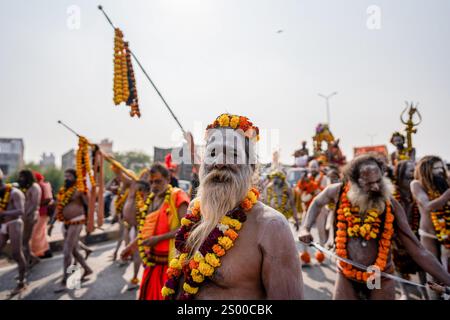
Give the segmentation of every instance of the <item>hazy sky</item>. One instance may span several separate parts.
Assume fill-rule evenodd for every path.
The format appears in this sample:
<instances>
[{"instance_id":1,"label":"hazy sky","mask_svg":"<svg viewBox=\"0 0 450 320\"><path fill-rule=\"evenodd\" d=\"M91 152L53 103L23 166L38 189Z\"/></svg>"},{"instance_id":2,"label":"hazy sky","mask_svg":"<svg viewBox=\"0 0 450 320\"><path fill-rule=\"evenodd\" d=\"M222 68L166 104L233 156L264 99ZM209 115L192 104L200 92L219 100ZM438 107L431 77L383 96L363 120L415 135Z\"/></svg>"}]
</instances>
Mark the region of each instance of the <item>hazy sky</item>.
<instances>
[{"instance_id":1,"label":"hazy sky","mask_svg":"<svg viewBox=\"0 0 450 320\"><path fill-rule=\"evenodd\" d=\"M414 140L419 155L434 153L450 159L449 137L450 65L450 0L421 1L379 0L317 1L283 0L182 0L112 1L102 0L102 4L116 25L122 29L132 49L140 59L186 129L193 130L197 143L203 140L201 129L224 111L246 115L263 130L278 130L282 161L293 164L292 152L304 138L310 143L316 124L326 120L325 101L316 94L339 91L331 101L331 125L334 136L339 137L347 157L352 157L353 146L369 145L374 134L374 144L387 144L392 131L404 129L398 118L406 100L418 101L424 119ZM115 107L112 101L113 31L97 8L95 1L29 1L1 1L0 14L1 39L0 64L1 119L0 137L20 137L25 140L25 159L38 161L42 152L54 152L59 162L61 154L76 146L76 138L55 123L59 118L95 142L105 138L113 139L115 151L142 150L152 154L153 146L170 147L178 127L134 62L142 119L130 118L126 106ZM368 19L377 17L366 12L371 4L380 8L379 30L367 28ZM80 10L80 24L78 29L69 28L72 16L68 9L75 4ZM263 161L271 158L263 155Z\"/></svg>"}]
</instances>

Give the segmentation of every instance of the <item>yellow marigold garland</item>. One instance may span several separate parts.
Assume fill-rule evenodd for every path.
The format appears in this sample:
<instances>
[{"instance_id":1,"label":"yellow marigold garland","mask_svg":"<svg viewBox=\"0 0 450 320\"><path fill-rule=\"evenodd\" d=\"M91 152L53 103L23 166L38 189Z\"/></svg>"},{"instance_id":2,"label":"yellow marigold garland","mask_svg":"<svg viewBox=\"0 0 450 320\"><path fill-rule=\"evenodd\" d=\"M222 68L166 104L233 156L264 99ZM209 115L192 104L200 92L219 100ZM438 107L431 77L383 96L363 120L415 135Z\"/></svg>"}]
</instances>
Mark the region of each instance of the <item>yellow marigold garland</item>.
<instances>
[{"instance_id":1,"label":"yellow marigold garland","mask_svg":"<svg viewBox=\"0 0 450 320\"><path fill-rule=\"evenodd\" d=\"M235 115L227 114L223 114L218 116L215 121L211 124L207 126L207 130L211 129L220 128L231 128L235 130L241 130L247 138L252 139L256 139L256 141L259 141L259 128L253 125L253 124L247 117Z\"/></svg>"},{"instance_id":2,"label":"yellow marigold garland","mask_svg":"<svg viewBox=\"0 0 450 320\"><path fill-rule=\"evenodd\" d=\"M191 230L201 219L200 204L200 200L195 200L188 213L181 221L182 226L176 236L176 246L180 253L169 263L169 267L167 271L168 279L161 292L166 299L173 298L179 285L181 274L184 274L183 293L180 299L191 299L194 295L198 293L200 285L213 275L216 269L221 266L220 258L225 255L226 251L230 250L238 237L238 233L246 219L246 215L258 201L259 193L255 188L249 190L246 198L241 202L240 206L225 215L216 227L210 234L197 252L189 259L187 259L189 250L185 244Z\"/></svg>"},{"instance_id":3,"label":"yellow marigold garland","mask_svg":"<svg viewBox=\"0 0 450 320\"><path fill-rule=\"evenodd\" d=\"M154 198L154 194L150 193L145 201L146 202L139 201L135 202L140 215L138 221L139 221L138 232L138 241L137 239L139 253L143 264L148 267L152 266L155 264L149 260L146 251L146 247L143 243L145 239L143 237L143 230L145 223L145 219L149 208L153 202ZM166 191L164 200L162 205L169 203L172 192L172 186L169 185Z\"/></svg>"},{"instance_id":4,"label":"yellow marigold garland","mask_svg":"<svg viewBox=\"0 0 450 320\"><path fill-rule=\"evenodd\" d=\"M57 195L57 196L56 219L59 221L64 222L65 225L75 225L84 224L86 223L86 219L84 219L73 222L66 220L63 214L63 211L65 207L70 201L73 195L77 190L76 186L74 185L66 189L65 187L61 187Z\"/></svg>"},{"instance_id":5,"label":"yellow marigold garland","mask_svg":"<svg viewBox=\"0 0 450 320\"><path fill-rule=\"evenodd\" d=\"M431 217L431 220L435 230L436 236L439 242L443 244L445 248L450 249L450 207L447 203L443 209L434 211L430 213ZM429 195L430 199L433 200L441 196L440 192L430 192Z\"/></svg>"},{"instance_id":6,"label":"yellow marigold garland","mask_svg":"<svg viewBox=\"0 0 450 320\"><path fill-rule=\"evenodd\" d=\"M293 214L292 210L290 205L288 205L288 188L285 184L282 189L282 196L281 203L279 203L278 198L272 186L268 187L267 192L267 205L271 206L272 207L276 210L283 214L286 218L290 218ZM276 202L274 206L272 206L272 200L275 196Z\"/></svg>"},{"instance_id":7,"label":"yellow marigold garland","mask_svg":"<svg viewBox=\"0 0 450 320\"><path fill-rule=\"evenodd\" d=\"M7 207L10 200L11 191L12 189L12 185L10 184L6 184L5 187L5 191L3 196L1 200L0 201L0 212L6 210Z\"/></svg>"},{"instance_id":8,"label":"yellow marigold garland","mask_svg":"<svg viewBox=\"0 0 450 320\"><path fill-rule=\"evenodd\" d=\"M121 189L119 189L118 194L116 198L114 203L116 212L116 214L122 214L124 205L127 198L129 194L129 188L128 188L122 193L121 194Z\"/></svg>"},{"instance_id":9,"label":"yellow marigold garland","mask_svg":"<svg viewBox=\"0 0 450 320\"><path fill-rule=\"evenodd\" d=\"M115 105L119 105L119 104L128 100L129 95L128 74L126 56L125 48L122 31L118 28L115 29L114 48L114 83L113 87L114 95L114 101Z\"/></svg>"},{"instance_id":10,"label":"yellow marigold garland","mask_svg":"<svg viewBox=\"0 0 450 320\"><path fill-rule=\"evenodd\" d=\"M86 179L86 175L88 175L90 180L91 186L94 188L96 185L95 179L92 172L90 164L89 151L89 143L85 137L79 136L79 147L77 151L76 157L77 187L78 190L83 193L87 193L88 189Z\"/></svg>"}]
</instances>

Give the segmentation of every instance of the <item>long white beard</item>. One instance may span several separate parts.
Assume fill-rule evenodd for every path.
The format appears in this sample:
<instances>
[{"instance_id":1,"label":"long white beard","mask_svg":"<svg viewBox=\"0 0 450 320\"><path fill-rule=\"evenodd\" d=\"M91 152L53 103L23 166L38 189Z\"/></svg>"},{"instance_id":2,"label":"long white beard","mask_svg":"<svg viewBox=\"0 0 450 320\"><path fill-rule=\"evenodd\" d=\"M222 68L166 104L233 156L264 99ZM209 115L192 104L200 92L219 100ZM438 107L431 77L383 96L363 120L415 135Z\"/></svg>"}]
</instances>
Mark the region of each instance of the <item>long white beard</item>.
<instances>
[{"instance_id":1,"label":"long white beard","mask_svg":"<svg viewBox=\"0 0 450 320\"><path fill-rule=\"evenodd\" d=\"M191 248L191 254L196 253L206 238L219 222L222 217L228 212L236 207L245 197L251 185L252 171L250 165L242 165L238 166L238 171L234 172L230 170L217 170L213 169L210 173L206 173L203 164L200 169L200 184L198 192L198 197L200 200L200 208L202 215L201 220L191 233L187 241L188 248Z\"/></svg>"},{"instance_id":2,"label":"long white beard","mask_svg":"<svg viewBox=\"0 0 450 320\"><path fill-rule=\"evenodd\" d=\"M366 211L373 208L377 209L380 211L384 211L386 201L389 200L392 195L394 190L394 186L389 178L384 177L381 186L381 196L375 199L371 198L368 193L364 191L359 187L357 183L352 182L349 190L347 194L348 198L353 206L358 206L362 212Z\"/></svg>"}]
</instances>

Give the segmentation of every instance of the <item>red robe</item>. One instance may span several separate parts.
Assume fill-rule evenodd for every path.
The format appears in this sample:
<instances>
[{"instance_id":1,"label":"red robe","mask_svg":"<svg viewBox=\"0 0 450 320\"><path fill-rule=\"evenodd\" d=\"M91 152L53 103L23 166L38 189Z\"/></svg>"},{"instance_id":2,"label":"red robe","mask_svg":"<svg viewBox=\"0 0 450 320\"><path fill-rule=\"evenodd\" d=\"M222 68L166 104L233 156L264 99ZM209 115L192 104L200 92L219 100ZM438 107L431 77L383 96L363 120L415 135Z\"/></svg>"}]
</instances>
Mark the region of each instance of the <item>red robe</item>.
<instances>
[{"instance_id":1,"label":"red robe","mask_svg":"<svg viewBox=\"0 0 450 320\"><path fill-rule=\"evenodd\" d=\"M161 294L161 291L167 279L168 260L170 240L165 240L160 242L150 249L149 260L156 265L149 267L145 267L140 287L139 300L164 300ZM169 215L167 211L169 205L165 203L157 210L159 214L155 229L154 235L164 234L171 231L170 228L171 221L169 221ZM175 207L178 209L183 203L189 204L189 196L182 190L174 187L171 196L174 200ZM178 215L177 211L174 215Z\"/></svg>"}]
</instances>

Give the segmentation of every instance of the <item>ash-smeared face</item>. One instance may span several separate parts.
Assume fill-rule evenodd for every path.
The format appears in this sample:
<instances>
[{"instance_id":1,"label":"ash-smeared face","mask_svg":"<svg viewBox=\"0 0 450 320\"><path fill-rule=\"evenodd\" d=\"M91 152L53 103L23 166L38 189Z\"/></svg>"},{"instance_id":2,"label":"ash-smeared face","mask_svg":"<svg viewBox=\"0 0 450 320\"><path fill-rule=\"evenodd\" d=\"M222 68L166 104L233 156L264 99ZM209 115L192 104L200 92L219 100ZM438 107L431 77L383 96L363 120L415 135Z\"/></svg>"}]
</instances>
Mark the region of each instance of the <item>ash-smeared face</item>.
<instances>
[{"instance_id":1,"label":"ash-smeared face","mask_svg":"<svg viewBox=\"0 0 450 320\"><path fill-rule=\"evenodd\" d=\"M309 164L308 168L311 175L315 177L316 176L320 173L320 167L318 161L314 160L312 160Z\"/></svg>"},{"instance_id":2,"label":"ash-smeared face","mask_svg":"<svg viewBox=\"0 0 450 320\"><path fill-rule=\"evenodd\" d=\"M227 129L214 129L207 132L207 141L204 160L200 176L202 182L224 183L228 183L239 175L243 169L247 170L251 164L256 164L255 145L241 134L235 130Z\"/></svg>"},{"instance_id":3,"label":"ash-smeared face","mask_svg":"<svg viewBox=\"0 0 450 320\"><path fill-rule=\"evenodd\" d=\"M410 181L414 180L414 176L415 166L413 162L411 161L406 164L405 175L404 177L407 182L412 182Z\"/></svg>"},{"instance_id":4,"label":"ash-smeared face","mask_svg":"<svg viewBox=\"0 0 450 320\"><path fill-rule=\"evenodd\" d=\"M440 161L435 163L434 163L432 171L433 175L433 182L436 187L438 191L442 193L446 191L449 187L448 179L444 163Z\"/></svg>"},{"instance_id":5,"label":"ash-smeared face","mask_svg":"<svg viewBox=\"0 0 450 320\"><path fill-rule=\"evenodd\" d=\"M404 141L403 137L399 136L394 136L396 137L393 137L392 141L393 145L399 148L403 147L404 145Z\"/></svg>"},{"instance_id":6,"label":"ash-smeared face","mask_svg":"<svg viewBox=\"0 0 450 320\"><path fill-rule=\"evenodd\" d=\"M373 163L367 163L361 165L359 169L359 178L357 182L352 181L348 195L348 197L352 204L358 206L364 212L370 208L375 208L380 210L384 210L384 205L387 200L389 200L392 195L393 190L393 186L389 178L383 176L383 172L377 164Z\"/></svg>"},{"instance_id":7,"label":"ash-smeared face","mask_svg":"<svg viewBox=\"0 0 450 320\"><path fill-rule=\"evenodd\" d=\"M377 200L383 197L385 187L384 183L382 170L375 164L368 163L370 164L364 164L359 168L360 172L358 182L359 187L368 194L369 198L373 200Z\"/></svg>"}]
</instances>

